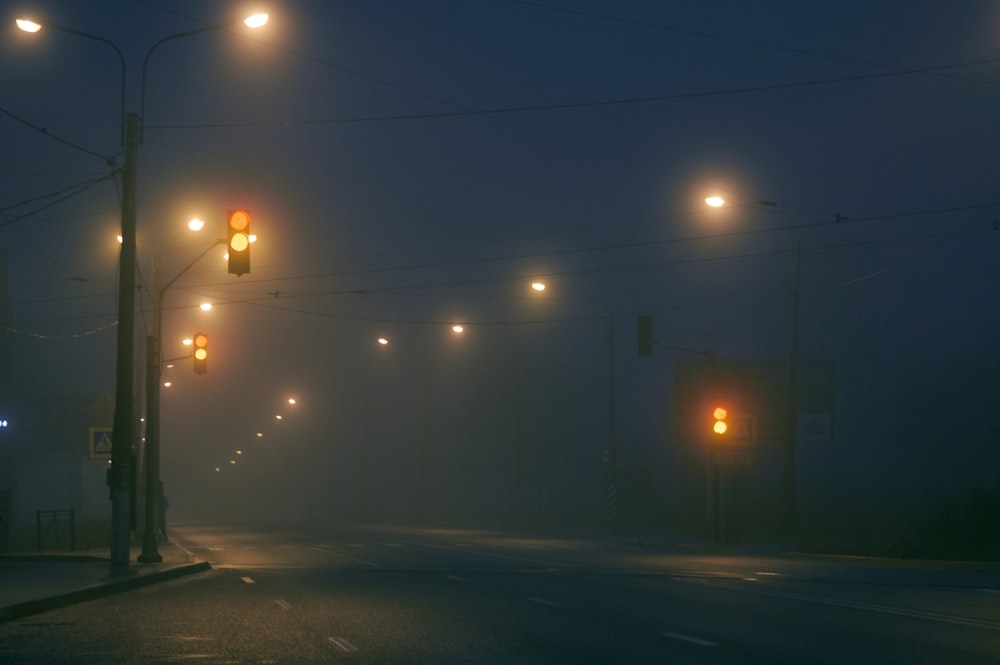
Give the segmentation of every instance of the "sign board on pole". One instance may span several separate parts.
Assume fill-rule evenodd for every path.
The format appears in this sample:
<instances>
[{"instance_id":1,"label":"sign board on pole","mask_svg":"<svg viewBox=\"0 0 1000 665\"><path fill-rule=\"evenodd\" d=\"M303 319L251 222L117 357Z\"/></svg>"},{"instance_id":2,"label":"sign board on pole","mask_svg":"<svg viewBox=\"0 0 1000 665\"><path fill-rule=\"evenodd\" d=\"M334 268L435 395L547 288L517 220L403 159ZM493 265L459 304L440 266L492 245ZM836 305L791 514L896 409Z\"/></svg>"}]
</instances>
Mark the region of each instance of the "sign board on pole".
<instances>
[{"instance_id":1,"label":"sign board on pole","mask_svg":"<svg viewBox=\"0 0 1000 665\"><path fill-rule=\"evenodd\" d=\"M88 448L88 457L91 459L97 459L110 460L112 456L112 427L92 427L89 429Z\"/></svg>"}]
</instances>

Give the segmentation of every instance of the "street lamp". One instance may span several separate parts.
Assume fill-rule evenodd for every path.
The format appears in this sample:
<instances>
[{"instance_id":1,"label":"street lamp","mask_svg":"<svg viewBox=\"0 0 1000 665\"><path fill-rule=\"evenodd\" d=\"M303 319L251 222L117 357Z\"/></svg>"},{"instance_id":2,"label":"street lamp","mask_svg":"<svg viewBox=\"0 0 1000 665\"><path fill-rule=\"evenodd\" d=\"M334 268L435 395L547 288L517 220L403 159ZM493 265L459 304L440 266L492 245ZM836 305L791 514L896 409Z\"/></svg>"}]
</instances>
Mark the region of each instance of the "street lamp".
<instances>
[{"instance_id":1,"label":"street lamp","mask_svg":"<svg viewBox=\"0 0 1000 665\"><path fill-rule=\"evenodd\" d=\"M154 43L147 51L143 60L140 94L140 114L125 114L126 63L121 49L112 41L104 37L22 17L15 20L18 29L32 34L48 29L102 42L113 48L119 59L121 71L120 96L120 141L125 150L124 162L121 171L121 230L122 242L119 267L118 318L116 365L115 412L112 435L112 461L109 481L112 505L111 564L115 566L128 566L130 556L129 534L131 522L129 511L129 479L133 463L132 447L134 406L132 396L134 376L134 332L136 249L136 176L137 151L145 110L146 73L150 57L159 46L168 41L228 27L228 22L170 35ZM248 28L259 28L267 23L267 14L256 14L243 21Z\"/></svg>"}]
</instances>

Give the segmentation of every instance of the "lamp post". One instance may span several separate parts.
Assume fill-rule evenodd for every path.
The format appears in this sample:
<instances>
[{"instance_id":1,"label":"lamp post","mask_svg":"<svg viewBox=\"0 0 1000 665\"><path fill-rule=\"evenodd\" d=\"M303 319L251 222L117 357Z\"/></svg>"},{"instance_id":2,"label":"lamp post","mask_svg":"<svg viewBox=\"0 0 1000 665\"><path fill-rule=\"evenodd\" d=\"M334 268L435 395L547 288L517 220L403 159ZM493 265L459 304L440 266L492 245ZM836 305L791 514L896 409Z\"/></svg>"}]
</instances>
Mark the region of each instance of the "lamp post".
<instances>
[{"instance_id":1,"label":"lamp post","mask_svg":"<svg viewBox=\"0 0 1000 665\"><path fill-rule=\"evenodd\" d=\"M791 277L789 290L790 320L786 367L785 392L785 415L783 431L782 514L782 528L784 536L791 539L796 538L796 476L795 471L797 439L797 415L799 336L800 280L800 251L798 240L793 236L791 251ZM725 198L716 195L705 198L705 203L711 207L716 208L726 205ZM770 200L758 200L755 205L774 209L779 204Z\"/></svg>"},{"instance_id":2,"label":"lamp post","mask_svg":"<svg viewBox=\"0 0 1000 665\"><path fill-rule=\"evenodd\" d=\"M109 480L112 507L110 552L112 566L128 566L130 557L129 477L133 472L133 440L134 406L132 396L134 377L134 333L136 246L136 176L137 152L142 124L142 115L125 114L125 96L126 64L120 48L112 41L101 36L20 17L16 22L18 29L35 34L45 28L105 43L115 50L121 64L120 109L120 138L125 149L124 163L121 169L122 185L121 226L122 243L119 267L118 319L116 365L115 410L112 434L112 461ZM227 27L228 22L170 35L154 43L145 54L140 92L140 113L144 115L145 103L146 71L150 56L159 46L168 41ZM242 21L249 28L261 27L267 23L267 14L257 14Z\"/></svg>"}]
</instances>

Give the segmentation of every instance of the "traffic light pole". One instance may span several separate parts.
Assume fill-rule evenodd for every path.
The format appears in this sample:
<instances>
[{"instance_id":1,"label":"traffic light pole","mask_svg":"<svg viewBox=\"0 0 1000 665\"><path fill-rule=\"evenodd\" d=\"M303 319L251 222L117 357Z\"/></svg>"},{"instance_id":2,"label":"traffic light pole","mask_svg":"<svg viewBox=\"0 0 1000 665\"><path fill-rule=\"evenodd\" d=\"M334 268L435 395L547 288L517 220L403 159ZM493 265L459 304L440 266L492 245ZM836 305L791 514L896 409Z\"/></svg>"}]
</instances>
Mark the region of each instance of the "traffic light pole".
<instances>
[{"instance_id":1,"label":"traffic light pole","mask_svg":"<svg viewBox=\"0 0 1000 665\"><path fill-rule=\"evenodd\" d=\"M606 444L605 458L606 468L606 519L608 532L612 533L616 530L618 523L618 476L616 427L616 387L615 364L615 322L614 315L608 315L608 438Z\"/></svg>"},{"instance_id":2,"label":"traffic light pole","mask_svg":"<svg viewBox=\"0 0 1000 665\"><path fill-rule=\"evenodd\" d=\"M796 533L795 482L795 470L797 423L797 375L799 324L799 291L800 271L799 248L797 244L793 247L792 262L792 280L789 294L791 307L789 342L787 365L786 430L784 457L783 497L784 519L784 529L786 537L795 539Z\"/></svg>"},{"instance_id":3,"label":"traffic light pole","mask_svg":"<svg viewBox=\"0 0 1000 665\"><path fill-rule=\"evenodd\" d=\"M152 277L153 317L152 328L153 334L147 336L146 411L146 427L144 465L145 487L144 528L142 551L137 560L142 563L161 562L163 558L158 551L157 537L158 527L163 527L157 518L163 513L156 509L163 500L160 490L159 466L160 390L162 370L161 352L162 328L162 304L166 291L182 276L215 247L226 242L223 238L214 242L169 281L160 286L160 267L154 264Z\"/></svg>"}]
</instances>

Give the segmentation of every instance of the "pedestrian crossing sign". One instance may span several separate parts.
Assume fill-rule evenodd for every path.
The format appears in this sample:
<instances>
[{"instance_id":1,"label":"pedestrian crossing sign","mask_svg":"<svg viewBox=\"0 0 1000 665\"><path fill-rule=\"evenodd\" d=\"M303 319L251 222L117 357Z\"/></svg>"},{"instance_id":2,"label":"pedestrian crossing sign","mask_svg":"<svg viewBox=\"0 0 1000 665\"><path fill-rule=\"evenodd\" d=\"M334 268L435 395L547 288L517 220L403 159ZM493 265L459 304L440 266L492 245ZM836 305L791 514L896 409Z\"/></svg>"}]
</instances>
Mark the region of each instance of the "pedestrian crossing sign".
<instances>
[{"instance_id":1,"label":"pedestrian crossing sign","mask_svg":"<svg viewBox=\"0 0 1000 665\"><path fill-rule=\"evenodd\" d=\"M92 427L89 429L88 450L88 458L93 459L111 460L112 455L112 428L108 427Z\"/></svg>"}]
</instances>

